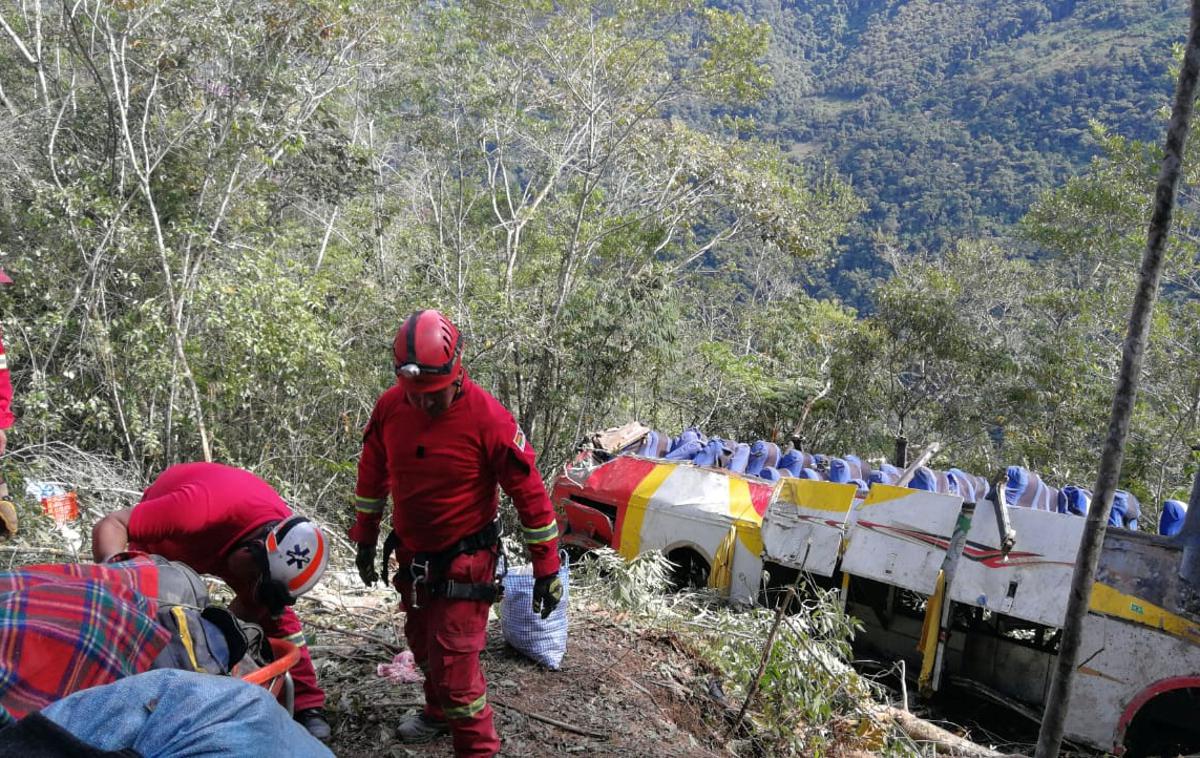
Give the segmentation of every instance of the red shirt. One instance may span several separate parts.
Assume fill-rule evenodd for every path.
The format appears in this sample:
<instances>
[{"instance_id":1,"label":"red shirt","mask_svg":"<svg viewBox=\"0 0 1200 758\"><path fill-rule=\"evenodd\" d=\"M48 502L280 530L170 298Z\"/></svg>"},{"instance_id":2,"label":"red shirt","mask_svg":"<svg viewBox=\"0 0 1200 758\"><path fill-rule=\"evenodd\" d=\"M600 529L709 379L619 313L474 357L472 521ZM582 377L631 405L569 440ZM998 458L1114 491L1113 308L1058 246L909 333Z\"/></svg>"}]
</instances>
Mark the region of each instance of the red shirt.
<instances>
[{"instance_id":1,"label":"red shirt","mask_svg":"<svg viewBox=\"0 0 1200 758\"><path fill-rule=\"evenodd\" d=\"M198 572L217 575L227 554L240 542L264 524L291 516L291 510L270 485L248 471L220 464L199 462L170 466L145 491L141 502L133 508L129 525L129 547L182 562Z\"/></svg>"},{"instance_id":2,"label":"red shirt","mask_svg":"<svg viewBox=\"0 0 1200 758\"><path fill-rule=\"evenodd\" d=\"M403 387L393 386L378 399L365 432L356 488L358 516L349 536L356 542L372 543L377 539L385 498L390 492L393 502L392 523L402 549L415 552L433 552L449 548L458 541L485 528L498 515L498 484L513 500L532 556L535 576L553 574L558 568L556 519L536 464L534 451L510 413L496 399L469 379L464 378L462 389L447 411L435 418L409 403Z\"/></svg>"}]
</instances>

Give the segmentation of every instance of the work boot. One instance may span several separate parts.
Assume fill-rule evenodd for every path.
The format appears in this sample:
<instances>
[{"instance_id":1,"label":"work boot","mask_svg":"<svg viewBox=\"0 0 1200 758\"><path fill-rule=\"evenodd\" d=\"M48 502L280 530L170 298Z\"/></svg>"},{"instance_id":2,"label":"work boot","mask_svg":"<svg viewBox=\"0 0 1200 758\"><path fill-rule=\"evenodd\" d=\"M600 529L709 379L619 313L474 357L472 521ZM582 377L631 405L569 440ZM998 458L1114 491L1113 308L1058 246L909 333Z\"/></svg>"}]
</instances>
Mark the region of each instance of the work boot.
<instances>
[{"instance_id":1,"label":"work boot","mask_svg":"<svg viewBox=\"0 0 1200 758\"><path fill-rule=\"evenodd\" d=\"M331 736L331 729L326 719L322 708L318 707L301 710L295 713L294 718L300 724L314 737L323 742L327 742Z\"/></svg>"},{"instance_id":2,"label":"work boot","mask_svg":"<svg viewBox=\"0 0 1200 758\"><path fill-rule=\"evenodd\" d=\"M422 711L407 716L401 721L396 730L397 739L406 743L422 743L431 741L436 738L449 732L449 726L447 722L429 717Z\"/></svg>"}]
</instances>

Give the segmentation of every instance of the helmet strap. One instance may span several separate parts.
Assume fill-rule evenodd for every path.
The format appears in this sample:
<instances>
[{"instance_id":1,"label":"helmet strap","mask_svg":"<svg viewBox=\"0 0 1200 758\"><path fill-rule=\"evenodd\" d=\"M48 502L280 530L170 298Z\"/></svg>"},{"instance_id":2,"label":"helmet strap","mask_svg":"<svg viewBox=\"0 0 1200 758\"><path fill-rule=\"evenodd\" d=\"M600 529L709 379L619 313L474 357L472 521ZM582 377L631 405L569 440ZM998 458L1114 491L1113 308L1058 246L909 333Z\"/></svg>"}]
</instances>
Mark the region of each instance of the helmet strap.
<instances>
[{"instance_id":1,"label":"helmet strap","mask_svg":"<svg viewBox=\"0 0 1200 758\"><path fill-rule=\"evenodd\" d=\"M260 573L255 590L255 600L266 609L272 617L278 617L283 611L284 607L294 604L295 600L291 596L285 583L274 579L271 575L265 540L266 535L280 522L272 521L262 526L249 538L241 543L240 547L245 547L250 553Z\"/></svg>"},{"instance_id":2,"label":"helmet strap","mask_svg":"<svg viewBox=\"0 0 1200 758\"><path fill-rule=\"evenodd\" d=\"M276 618L282 614L285 607L295 604L295 598L292 597L284 583L273 579L264 574L256 588L255 597L260 605L266 608L271 617Z\"/></svg>"}]
</instances>

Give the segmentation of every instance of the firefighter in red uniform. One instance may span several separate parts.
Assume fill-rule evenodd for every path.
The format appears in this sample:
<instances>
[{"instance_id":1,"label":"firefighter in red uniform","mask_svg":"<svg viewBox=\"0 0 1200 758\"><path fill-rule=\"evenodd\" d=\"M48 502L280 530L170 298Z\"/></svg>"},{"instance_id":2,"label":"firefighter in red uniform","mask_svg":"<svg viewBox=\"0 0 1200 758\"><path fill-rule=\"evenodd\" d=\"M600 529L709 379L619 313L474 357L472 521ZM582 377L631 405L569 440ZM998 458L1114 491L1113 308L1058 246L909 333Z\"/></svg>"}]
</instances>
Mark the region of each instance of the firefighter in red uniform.
<instances>
[{"instance_id":1,"label":"firefighter in red uniform","mask_svg":"<svg viewBox=\"0 0 1200 758\"><path fill-rule=\"evenodd\" d=\"M11 407L13 393L8 365L2 338L2 331L0 331L0 456L6 452L7 444L7 432L12 426L15 420ZM0 268L0 285L12 284L12 279ZM7 498L7 492L3 497Z\"/></svg>"},{"instance_id":2,"label":"firefighter in red uniform","mask_svg":"<svg viewBox=\"0 0 1200 758\"><path fill-rule=\"evenodd\" d=\"M100 563L128 549L155 554L186 564L199 573L215 575L225 581L236 595L229 609L241 618L261 625L268 636L285 639L301 646L301 659L290 671L295 685L295 718L316 738L327 741L331 734L323 712L325 696L318 683L298 617L289 606L317 583L327 566L329 551L320 528L292 511L269 484L248 471L219 464L199 462L170 466L152 483L136 506L109 513L93 527L93 557Z\"/></svg>"},{"instance_id":3,"label":"firefighter in red uniform","mask_svg":"<svg viewBox=\"0 0 1200 758\"><path fill-rule=\"evenodd\" d=\"M8 365L2 338L2 330L0 330L0 456L5 454L7 446L7 432L12 426L15 419L11 409L13 393ZM6 539L16 533L18 526L17 514L14 505L10 502L7 485L0 475L0 540ZM12 279L0 268L0 285L12 284Z\"/></svg>"},{"instance_id":4,"label":"firefighter in red uniform","mask_svg":"<svg viewBox=\"0 0 1200 758\"><path fill-rule=\"evenodd\" d=\"M388 493L393 498L392 535L385 544L384 567L393 539L400 568L394 580L406 613L405 635L418 665L425 673L425 708L401 721L396 735L405 742L424 742L450 730L457 756L493 756L500 748L478 655L485 646L488 609L496 597L495 574L499 549L497 484L513 499L531 555L535 580L533 608L545 618L561 600L556 518L535 463L534 451L510 413L497 400L467 377L462 365L462 342L456 327L438 311L424 310L412 314L399 329L394 346L398 382L378 399L365 432L356 490L357 515L349 537L358 544L357 568L365 584L373 584L379 526Z\"/></svg>"}]
</instances>

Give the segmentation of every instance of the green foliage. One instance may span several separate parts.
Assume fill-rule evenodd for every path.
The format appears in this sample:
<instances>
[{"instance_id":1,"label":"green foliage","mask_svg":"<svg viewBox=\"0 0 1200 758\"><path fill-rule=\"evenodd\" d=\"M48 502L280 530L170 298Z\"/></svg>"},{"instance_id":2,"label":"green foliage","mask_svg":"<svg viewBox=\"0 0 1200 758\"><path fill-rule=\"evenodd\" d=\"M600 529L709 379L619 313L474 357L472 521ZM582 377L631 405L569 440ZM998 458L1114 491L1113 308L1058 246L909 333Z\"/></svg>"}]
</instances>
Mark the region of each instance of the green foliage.
<instances>
[{"instance_id":1,"label":"green foliage","mask_svg":"<svg viewBox=\"0 0 1200 758\"><path fill-rule=\"evenodd\" d=\"M851 636L862 627L840 609L836 592L804 587L802 602L782 619L758 684L750 716L757 726L758 747L774 755L818 755L835 745L850 747L854 741L837 727L848 719L864 715L862 709L878 692L849 666ZM749 691L751 681L757 674L777 613L765 608L733 608L707 593L664 594L672 564L659 552L644 553L627 562L609 549L591 552L573 571L573 604L597 601L629 615L629 624L639 630L673 631L726 677L731 702L741 704ZM882 734L858 736L869 743L882 739Z\"/></svg>"},{"instance_id":2,"label":"green foliage","mask_svg":"<svg viewBox=\"0 0 1200 758\"><path fill-rule=\"evenodd\" d=\"M339 493L349 490L360 431L373 399L390 381L390 338L403 316L416 307L443 307L463 326L469 371L514 410L550 473L583 433L617 415L651 409L671 388L660 374L692 353L687 313L709 266L733 267L746 252L819 262L862 206L844 182L829 174L812 175L779 151L727 126L700 129L671 115L681 102L738 108L760 96L770 82L763 62L769 30L739 14L688 1L432 6L327 3L199 4L192 0L112 5L92 0L13 19L15 35L57 62L53 69L31 66L16 44L0 47L5 107L25 115L0 135L16 169L0 179L0 249L19 284L3 294L24 440L58 440L119 455L145 477L176 461L207 456L255 468L302 506L349 518Z\"/></svg>"},{"instance_id":3,"label":"green foliage","mask_svg":"<svg viewBox=\"0 0 1200 758\"><path fill-rule=\"evenodd\" d=\"M769 24L772 31L767 61L776 86L754 110L762 134L805 158L832 163L853 185L870 209L851 230L842 267L862 271L852 276L837 271L827 286L861 310L868 306L871 281L886 278L889 265L876 254L875 232L896 235L907 249L939 252L954 246L958 238L1006 232L1027 210L1038 189L1050 188L1086 164L1097 151L1088 123L1097 119L1119 133L1145 139L1158 134L1154 112L1168 100L1172 84L1167 72L1171 47L1187 30L1186 7L1157 0L973 0L951 4L936 0L837 0L784 4L754 0L721 1Z\"/></svg>"},{"instance_id":4,"label":"green foliage","mask_svg":"<svg viewBox=\"0 0 1200 758\"><path fill-rule=\"evenodd\" d=\"M0 80L10 121L0 140L13 169L0 177L0 252L18 284L1 294L21 418L14 444L60 441L125 459L141 476L204 455L258 469L301 505L349 519L341 494L350 488L360 431L373 399L390 381L390 338L408 311L440 306L462 325L470 373L516 413L549 477L585 432L634 417L668 430L698 424L732 439L800 440L810 449L887 456L896 435L944 442L947 460L979 470L1021 461L1059 479L1091 478L1158 153L1137 140L1168 62L1163 54L1116 39L1165 40L1178 13L1149 3L977 2L954 8L925 0L876 0L738 9L683 0L395 6L371 3L119 4L91 1L12 17L13 33L55 66L39 66L7 38L0 48ZM1183 453L1194 440L1197 402L1196 217L1188 199L1182 212L1128 463L1127 486L1154 499L1179 490ZM1032 191L1100 147L1089 169L1041 198L1024 222L1020 245L954 240L959 228L982 231L1015 217ZM840 289L871 300L864 312L816 294ZM912 252L914 239L942 252Z\"/></svg>"}]
</instances>

